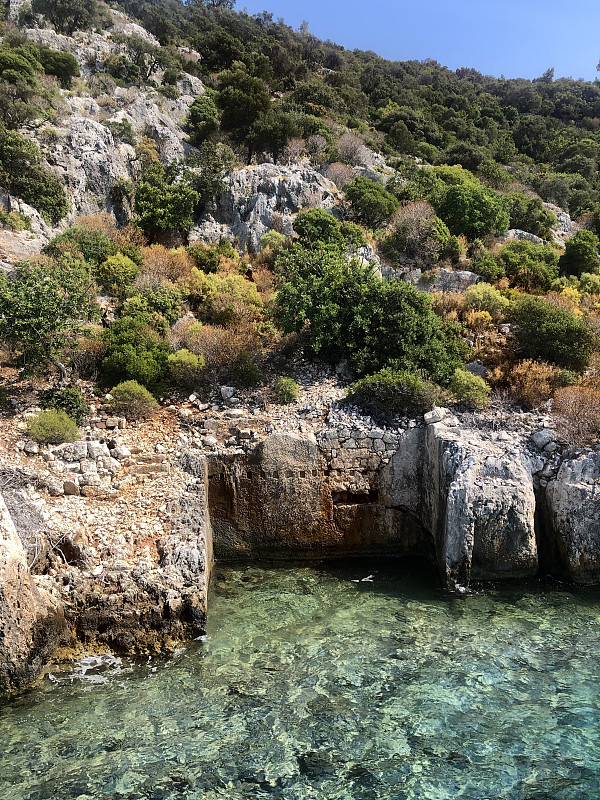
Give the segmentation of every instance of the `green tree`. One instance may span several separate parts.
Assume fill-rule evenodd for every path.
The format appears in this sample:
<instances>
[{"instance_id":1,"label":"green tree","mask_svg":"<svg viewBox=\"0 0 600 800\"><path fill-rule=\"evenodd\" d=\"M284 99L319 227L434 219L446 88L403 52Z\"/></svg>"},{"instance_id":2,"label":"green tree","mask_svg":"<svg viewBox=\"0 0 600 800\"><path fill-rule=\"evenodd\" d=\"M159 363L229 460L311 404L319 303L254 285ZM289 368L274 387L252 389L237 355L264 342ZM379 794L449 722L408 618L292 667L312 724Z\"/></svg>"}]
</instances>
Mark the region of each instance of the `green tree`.
<instances>
[{"instance_id":1,"label":"green tree","mask_svg":"<svg viewBox=\"0 0 600 800\"><path fill-rule=\"evenodd\" d=\"M200 203L200 195L192 187L187 179L176 181L178 170L165 170L162 165L156 164L146 170L144 178L135 190L135 210L139 226L150 235L178 231L187 232L193 225L194 208Z\"/></svg>"},{"instance_id":2,"label":"green tree","mask_svg":"<svg viewBox=\"0 0 600 800\"><path fill-rule=\"evenodd\" d=\"M62 184L42 164L41 154L36 144L26 139L17 132L8 130L0 125L0 184L12 194L18 196L27 203L38 209L46 220L55 223L64 217L70 208Z\"/></svg>"},{"instance_id":3,"label":"green tree","mask_svg":"<svg viewBox=\"0 0 600 800\"><path fill-rule=\"evenodd\" d=\"M77 30L84 30L90 28L97 15L97 0L32 0L31 7L33 13L42 15L60 32L70 36Z\"/></svg>"},{"instance_id":4,"label":"green tree","mask_svg":"<svg viewBox=\"0 0 600 800\"><path fill-rule=\"evenodd\" d=\"M583 273L595 274L600 272L600 261L598 256L599 238L592 231L580 230L565 244L565 252L559 260L559 267L561 275L581 277Z\"/></svg>"},{"instance_id":5,"label":"green tree","mask_svg":"<svg viewBox=\"0 0 600 800\"><path fill-rule=\"evenodd\" d=\"M71 81L73 77L80 77L80 72L79 65L76 58L71 53L57 51L45 48L41 48L39 53L40 61L46 74L56 75L63 89L69 89L71 85Z\"/></svg>"},{"instance_id":6,"label":"green tree","mask_svg":"<svg viewBox=\"0 0 600 800\"><path fill-rule=\"evenodd\" d=\"M192 144L197 145L203 142L218 130L219 123L217 107L210 96L197 96L190 107L187 128L190 134L190 140Z\"/></svg>"},{"instance_id":7,"label":"green tree","mask_svg":"<svg viewBox=\"0 0 600 800\"><path fill-rule=\"evenodd\" d=\"M230 132L235 141L239 143L244 142L256 120L270 109L270 98L266 87L262 80L250 76L245 70L237 69L224 72L220 74L216 102L222 112L221 127L225 130Z\"/></svg>"},{"instance_id":8,"label":"green tree","mask_svg":"<svg viewBox=\"0 0 600 800\"><path fill-rule=\"evenodd\" d=\"M275 162L277 162L289 139L299 135L300 129L293 115L284 112L278 109L270 109L265 113L258 117L249 129L246 140L249 150L249 161L253 152L267 152L271 154Z\"/></svg>"},{"instance_id":9,"label":"green tree","mask_svg":"<svg viewBox=\"0 0 600 800\"><path fill-rule=\"evenodd\" d=\"M594 345L595 337L584 321L576 317L568 311L543 298L528 296L521 296L517 300L512 311L512 316L516 326L516 335L519 346L525 357L547 361L567 369L584 370L589 364Z\"/></svg>"},{"instance_id":10,"label":"green tree","mask_svg":"<svg viewBox=\"0 0 600 800\"><path fill-rule=\"evenodd\" d=\"M364 177L358 177L344 188L345 196L351 203L353 213L358 222L372 229L379 227L399 206L398 199L379 184Z\"/></svg>"},{"instance_id":11,"label":"green tree","mask_svg":"<svg viewBox=\"0 0 600 800\"><path fill-rule=\"evenodd\" d=\"M341 246L343 242L343 238L339 221L331 214L323 209L311 209L304 212L300 212L296 217L293 224L293 228L303 245L308 246L333 244Z\"/></svg>"},{"instance_id":12,"label":"green tree","mask_svg":"<svg viewBox=\"0 0 600 800\"><path fill-rule=\"evenodd\" d=\"M88 266L83 261L65 258L56 263L30 265L26 261L18 265L14 276L0 275L0 335L2 339L18 349L25 374L30 374L52 363L60 369L62 380L66 380L66 370L60 359L65 347L75 345L84 323L94 316L93 283Z\"/></svg>"},{"instance_id":13,"label":"green tree","mask_svg":"<svg viewBox=\"0 0 600 800\"><path fill-rule=\"evenodd\" d=\"M542 200L538 197L531 197L519 192L509 192L503 196L508 205L510 217L509 227L526 231L543 238L551 239L551 230L557 221L555 214L543 206Z\"/></svg>"},{"instance_id":14,"label":"green tree","mask_svg":"<svg viewBox=\"0 0 600 800\"><path fill-rule=\"evenodd\" d=\"M451 232L456 235L464 235L469 239L473 239L507 231L510 219L507 206L502 197L495 191L476 185L455 185L447 188L436 204L437 213L447 225Z\"/></svg>"},{"instance_id":15,"label":"green tree","mask_svg":"<svg viewBox=\"0 0 600 800\"><path fill-rule=\"evenodd\" d=\"M505 245L498 256L497 261L513 284L522 288L529 292L546 292L550 290L552 283L558 276L558 266L559 260L556 252L550 245L539 245L526 240L514 240Z\"/></svg>"}]
</instances>

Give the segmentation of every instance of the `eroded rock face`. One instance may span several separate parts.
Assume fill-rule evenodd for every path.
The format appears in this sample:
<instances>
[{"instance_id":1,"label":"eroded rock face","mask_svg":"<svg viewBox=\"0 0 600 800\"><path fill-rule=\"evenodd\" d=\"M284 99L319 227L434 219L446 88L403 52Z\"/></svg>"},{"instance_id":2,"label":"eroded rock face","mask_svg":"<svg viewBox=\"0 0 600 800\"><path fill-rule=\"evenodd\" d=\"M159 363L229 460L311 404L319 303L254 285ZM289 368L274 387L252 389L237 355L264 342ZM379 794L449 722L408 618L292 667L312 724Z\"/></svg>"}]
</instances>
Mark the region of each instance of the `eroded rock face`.
<instances>
[{"instance_id":1,"label":"eroded rock face","mask_svg":"<svg viewBox=\"0 0 600 800\"><path fill-rule=\"evenodd\" d=\"M18 536L14 524L3 500L0 496L0 696L6 696L25 688L36 677L64 633L65 623L60 602L35 583L28 568L26 552Z\"/></svg>"},{"instance_id":2,"label":"eroded rock face","mask_svg":"<svg viewBox=\"0 0 600 800\"><path fill-rule=\"evenodd\" d=\"M245 248L254 253L259 252L262 236L274 226L287 236L293 235L293 216L303 209L317 207L332 211L338 202L339 192L334 183L308 167L291 167L269 164L255 166L233 171L225 180L227 187L212 213L204 215L190 234L190 241L215 242L222 237L238 239L238 247L242 252Z\"/></svg>"},{"instance_id":3,"label":"eroded rock face","mask_svg":"<svg viewBox=\"0 0 600 800\"><path fill-rule=\"evenodd\" d=\"M577 459L563 462L560 467L556 479L548 483L546 491L548 519L565 570L572 579L580 583L600 583L600 453L590 453Z\"/></svg>"}]
</instances>

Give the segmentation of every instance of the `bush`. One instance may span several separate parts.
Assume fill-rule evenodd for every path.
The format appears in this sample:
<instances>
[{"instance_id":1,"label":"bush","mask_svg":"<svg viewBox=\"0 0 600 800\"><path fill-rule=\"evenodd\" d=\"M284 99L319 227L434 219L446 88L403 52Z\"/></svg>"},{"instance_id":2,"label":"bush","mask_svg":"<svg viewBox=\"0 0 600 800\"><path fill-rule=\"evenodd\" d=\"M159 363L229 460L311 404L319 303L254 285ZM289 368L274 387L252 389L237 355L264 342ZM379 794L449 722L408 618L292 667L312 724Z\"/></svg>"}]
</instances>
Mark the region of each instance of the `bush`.
<instances>
[{"instance_id":1,"label":"bush","mask_svg":"<svg viewBox=\"0 0 600 800\"><path fill-rule=\"evenodd\" d=\"M518 192L508 192L504 197L509 209L511 228L523 230L545 239L551 239L553 225L557 222L556 215L544 207L542 200L538 197L530 197Z\"/></svg>"},{"instance_id":2,"label":"bush","mask_svg":"<svg viewBox=\"0 0 600 800\"><path fill-rule=\"evenodd\" d=\"M95 267L106 261L109 257L116 255L117 247L106 234L99 230L90 227L78 225L71 228L55 237L43 248L42 252L51 257L56 258L65 253L70 253L75 257L82 256L86 262Z\"/></svg>"},{"instance_id":3,"label":"bush","mask_svg":"<svg viewBox=\"0 0 600 800\"><path fill-rule=\"evenodd\" d=\"M483 278L487 282L491 284L496 282L505 276L505 271L501 263L488 251L484 251L473 256L472 266L472 270Z\"/></svg>"},{"instance_id":4,"label":"bush","mask_svg":"<svg viewBox=\"0 0 600 800\"><path fill-rule=\"evenodd\" d=\"M140 268L134 261L120 253L110 257L96 268L96 273L105 289L111 294L122 298L126 294L126 289L132 285L140 270Z\"/></svg>"},{"instance_id":5,"label":"bush","mask_svg":"<svg viewBox=\"0 0 600 800\"><path fill-rule=\"evenodd\" d=\"M502 293L486 282L482 282L469 287L464 294L464 302L466 310L484 311L489 313L494 322L498 323L502 321L510 306L510 301L501 294Z\"/></svg>"},{"instance_id":6,"label":"bush","mask_svg":"<svg viewBox=\"0 0 600 800\"><path fill-rule=\"evenodd\" d=\"M514 285L524 288L528 292L540 291L545 292L549 291L553 282L558 276L558 255L552 247L547 245L540 245L524 240L517 240L510 242L503 247L498 257L498 261L502 266L506 275Z\"/></svg>"},{"instance_id":7,"label":"bush","mask_svg":"<svg viewBox=\"0 0 600 800\"><path fill-rule=\"evenodd\" d=\"M426 264L433 264L443 258L450 258L455 255L453 238L448 228L442 220L435 216L434 210L427 203L414 203L398 211L394 216L395 230L381 242L381 250L386 256L394 261L401 262L403 258L415 259Z\"/></svg>"},{"instance_id":8,"label":"bush","mask_svg":"<svg viewBox=\"0 0 600 800\"><path fill-rule=\"evenodd\" d=\"M286 377L278 377L275 381L273 387L273 393L278 402L283 403L291 403L297 399L299 392L299 385L293 379Z\"/></svg>"},{"instance_id":9,"label":"bush","mask_svg":"<svg viewBox=\"0 0 600 800\"><path fill-rule=\"evenodd\" d=\"M174 383L181 386L192 387L196 385L201 378L206 364L206 359L201 355L195 355L186 349L182 349L168 356L168 366L171 379Z\"/></svg>"},{"instance_id":10,"label":"bush","mask_svg":"<svg viewBox=\"0 0 600 800\"><path fill-rule=\"evenodd\" d=\"M506 204L501 196L493 190L485 188L479 185L455 185L447 188L435 205L438 214L447 225L451 232L456 235L465 235L469 240L506 231L509 225L509 216Z\"/></svg>"},{"instance_id":11,"label":"bush","mask_svg":"<svg viewBox=\"0 0 600 800\"><path fill-rule=\"evenodd\" d=\"M380 227L386 220L399 206L398 199L379 184L364 177L358 177L344 188L344 192L352 207L352 212L358 222L372 229Z\"/></svg>"},{"instance_id":12,"label":"bush","mask_svg":"<svg viewBox=\"0 0 600 800\"><path fill-rule=\"evenodd\" d=\"M247 351L242 350L235 359L231 366L231 380L234 385L243 388L250 388L258 384L262 378L262 373L253 359Z\"/></svg>"},{"instance_id":13,"label":"bush","mask_svg":"<svg viewBox=\"0 0 600 800\"><path fill-rule=\"evenodd\" d=\"M481 409L489 405L490 395L491 389L484 379L465 370L461 369L456 369L450 383L449 389L459 403L469 408L476 409Z\"/></svg>"},{"instance_id":14,"label":"bush","mask_svg":"<svg viewBox=\"0 0 600 800\"><path fill-rule=\"evenodd\" d=\"M64 387L60 389L51 388L45 391L40 394L40 404L43 409L52 409L64 411L77 425L81 425L89 410L89 406L82 392L77 387Z\"/></svg>"},{"instance_id":15,"label":"bush","mask_svg":"<svg viewBox=\"0 0 600 800\"><path fill-rule=\"evenodd\" d=\"M174 283L185 283L189 280L195 261L195 248L187 248L169 249L161 245L153 245L142 249L142 274L159 283L166 279Z\"/></svg>"},{"instance_id":16,"label":"bush","mask_svg":"<svg viewBox=\"0 0 600 800\"><path fill-rule=\"evenodd\" d=\"M569 443L575 445L581 445L587 443L600 432L600 392L592 388L580 386L573 386L560 389L555 394L553 404L553 412L556 418L556 427L559 435Z\"/></svg>"},{"instance_id":17,"label":"bush","mask_svg":"<svg viewBox=\"0 0 600 800\"><path fill-rule=\"evenodd\" d=\"M588 367L594 345L594 335L584 322L568 311L548 301L538 297L522 296L517 299L512 310L512 316L516 326L516 337L520 348L526 357L547 361L561 367L581 371Z\"/></svg>"},{"instance_id":18,"label":"bush","mask_svg":"<svg viewBox=\"0 0 600 800\"><path fill-rule=\"evenodd\" d=\"M583 273L596 274L600 272L600 261L598 257L598 248L600 241L592 231L580 230L565 244L565 253L560 257L559 266L561 275L574 275L580 278Z\"/></svg>"},{"instance_id":19,"label":"bush","mask_svg":"<svg viewBox=\"0 0 600 800\"><path fill-rule=\"evenodd\" d=\"M358 224L347 221L343 221L340 226L340 232L347 248L353 250L357 250L364 247L368 244L367 238L365 232Z\"/></svg>"},{"instance_id":20,"label":"bush","mask_svg":"<svg viewBox=\"0 0 600 800\"><path fill-rule=\"evenodd\" d=\"M555 382L559 373L558 369L547 363L529 359L518 362L508 373L507 382L512 393L523 406L533 409L538 408L552 396Z\"/></svg>"},{"instance_id":21,"label":"bush","mask_svg":"<svg viewBox=\"0 0 600 800\"><path fill-rule=\"evenodd\" d=\"M152 416L158 409L158 403L146 388L134 380L130 380L121 383L116 386L110 391L111 399L109 405L110 412L118 416L122 416L130 420L137 420L143 418Z\"/></svg>"},{"instance_id":22,"label":"bush","mask_svg":"<svg viewBox=\"0 0 600 800\"><path fill-rule=\"evenodd\" d=\"M407 370L399 370L386 367L378 372L363 378L350 386L346 398L350 402L355 403L376 416L392 416L398 414L419 414L429 410L438 403L442 396L442 390L437 385L418 374Z\"/></svg>"},{"instance_id":23,"label":"bush","mask_svg":"<svg viewBox=\"0 0 600 800\"><path fill-rule=\"evenodd\" d=\"M120 381L134 380L157 392L163 389L168 378L168 363L169 347L156 331L143 319L126 317L115 322L107 333L108 349L101 366L102 377L104 385L114 384Z\"/></svg>"},{"instance_id":24,"label":"bush","mask_svg":"<svg viewBox=\"0 0 600 800\"><path fill-rule=\"evenodd\" d=\"M205 274L194 268L190 283L190 298L198 307L201 318L205 321L220 325L228 325L245 320L257 320L261 318L263 310L263 304L255 284L241 275L229 275Z\"/></svg>"},{"instance_id":25,"label":"bush","mask_svg":"<svg viewBox=\"0 0 600 800\"><path fill-rule=\"evenodd\" d=\"M47 409L28 419L27 424L27 433L30 438L41 444L51 444L55 445L67 442L72 442L77 440L79 435L78 427L73 419L63 410Z\"/></svg>"},{"instance_id":26,"label":"bush","mask_svg":"<svg viewBox=\"0 0 600 800\"><path fill-rule=\"evenodd\" d=\"M97 0L32 0L31 9L34 14L41 14L49 20L58 32L71 36L77 30L88 29L92 24L97 14Z\"/></svg>"},{"instance_id":27,"label":"bush","mask_svg":"<svg viewBox=\"0 0 600 800\"><path fill-rule=\"evenodd\" d=\"M261 250L268 248L272 250L277 250L287 242L287 237L283 234L273 229L266 232L261 239Z\"/></svg>"},{"instance_id":28,"label":"bush","mask_svg":"<svg viewBox=\"0 0 600 800\"><path fill-rule=\"evenodd\" d=\"M323 209L315 209L317 208L299 213L294 220L293 227L301 242L305 245L329 244L342 245L343 241L339 221L331 214Z\"/></svg>"}]
</instances>

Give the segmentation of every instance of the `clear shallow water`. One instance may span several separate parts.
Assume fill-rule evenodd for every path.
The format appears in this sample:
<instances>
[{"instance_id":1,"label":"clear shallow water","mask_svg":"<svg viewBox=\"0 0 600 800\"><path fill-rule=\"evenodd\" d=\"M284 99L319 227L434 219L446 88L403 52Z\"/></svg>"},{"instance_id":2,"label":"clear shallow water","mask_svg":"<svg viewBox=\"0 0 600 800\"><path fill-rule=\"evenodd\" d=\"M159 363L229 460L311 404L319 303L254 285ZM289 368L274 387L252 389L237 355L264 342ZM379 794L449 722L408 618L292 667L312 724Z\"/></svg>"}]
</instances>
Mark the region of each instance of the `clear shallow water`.
<instances>
[{"instance_id":1,"label":"clear shallow water","mask_svg":"<svg viewBox=\"0 0 600 800\"><path fill-rule=\"evenodd\" d=\"M0 709L0 799L7 800L131 800L277 798L293 800L439 800L449 798L476 800L587 800L600 796L600 593L587 590L577 593L533 586L453 598L431 587L431 581L403 578L398 567L380 568L373 581L353 582L370 574L358 564L336 568L219 568L214 575L209 636L169 659L141 663L87 658L45 680L41 688Z\"/></svg>"}]
</instances>

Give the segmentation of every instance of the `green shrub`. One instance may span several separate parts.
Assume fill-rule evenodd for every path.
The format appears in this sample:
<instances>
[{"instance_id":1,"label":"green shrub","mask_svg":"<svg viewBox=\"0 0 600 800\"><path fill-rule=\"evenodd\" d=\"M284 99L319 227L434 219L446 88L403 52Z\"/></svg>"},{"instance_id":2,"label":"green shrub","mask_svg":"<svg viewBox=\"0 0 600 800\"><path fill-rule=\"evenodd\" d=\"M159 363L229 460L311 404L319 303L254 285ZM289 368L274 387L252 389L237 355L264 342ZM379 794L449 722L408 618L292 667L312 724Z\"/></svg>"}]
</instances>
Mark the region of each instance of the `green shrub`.
<instances>
[{"instance_id":1,"label":"green shrub","mask_svg":"<svg viewBox=\"0 0 600 800\"><path fill-rule=\"evenodd\" d=\"M41 444L61 444L67 442L72 442L78 440L79 432L76 423L63 410L47 409L28 419L27 424L27 433L30 438Z\"/></svg>"},{"instance_id":2,"label":"green shrub","mask_svg":"<svg viewBox=\"0 0 600 800\"><path fill-rule=\"evenodd\" d=\"M118 416L122 416L130 420L137 420L143 418L152 416L158 409L158 403L146 388L134 380L129 380L121 383L110 390L111 399L109 405L110 412Z\"/></svg>"},{"instance_id":3,"label":"green shrub","mask_svg":"<svg viewBox=\"0 0 600 800\"><path fill-rule=\"evenodd\" d=\"M231 379L233 384L241 388L250 388L258 384L262 379L262 373L251 356L246 350L242 350L235 359L231 366Z\"/></svg>"},{"instance_id":4,"label":"green shrub","mask_svg":"<svg viewBox=\"0 0 600 800\"><path fill-rule=\"evenodd\" d=\"M483 278L488 283L494 283L505 276L505 271L503 266L488 250L474 255L472 263L472 270Z\"/></svg>"},{"instance_id":5,"label":"green shrub","mask_svg":"<svg viewBox=\"0 0 600 800\"><path fill-rule=\"evenodd\" d=\"M367 245L368 243L365 232L359 224L347 221L343 221L340 226L340 232L347 247L353 250L357 250Z\"/></svg>"},{"instance_id":6,"label":"green shrub","mask_svg":"<svg viewBox=\"0 0 600 800\"><path fill-rule=\"evenodd\" d=\"M186 349L182 349L168 356L168 366L171 379L173 383L181 386L192 387L196 385L201 378L206 362L204 356L200 355L195 355Z\"/></svg>"},{"instance_id":7,"label":"green shrub","mask_svg":"<svg viewBox=\"0 0 600 800\"><path fill-rule=\"evenodd\" d=\"M560 257L559 266L561 275L574 275L579 277L584 273L596 274L600 272L600 260L598 256L598 248L600 241L592 231L580 230L565 244L565 253Z\"/></svg>"},{"instance_id":8,"label":"green shrub","mask_svg":"<svg viewBox=\"0 0 600 800\"><path fill-rule=\"evenodd\" d=\"M132 285L140 271L140 267L131 259L121 253L117 253L116 255L110 256L96 268L96 273L105 289L111 294L119 297L123 297L127 288Z\"/></svg>"},{"instance_id":9,"label":"green shrub","mask_svg":"<svg viewBox=\"0 0 600 800\"><path fill-rule=\"evenodd\" d=\"M306 245L329 244L342 245L343 241L339 221L330 213L322 209L315 208L299 213L294 220L293 227L301 242Z\"/></svg>"},{"instance_id":10,"label":"green shrub","mask_svg":"<svg viewBox=\"0 0 600 800\"><path fill-rule=\"evenodd\" d=\"M353 213L357 221L369 228L375 229L382 225L385 221L399 206L398 199L379 184L364 177L358 177L344 188L346 198L350 201Z\"/></svg>"},{"instance_id":11,"label":"green shrub","mask_svg":"<svg viewBox=\"0 0 600 800\"><path fill-rule=\"evenodd\" d=\"M101 377L104 385L109 385L128 380L135 380L153 391L158 392L165 387L168 379L168 366L167 362L170 349L160 335L142 319L127 317L115 322L107 333L108 349L101 366Z\"/></svg>"},{"instance_id":12,"label":"green shrub","mask_svg":"<svg viewBox=\"0 0 600 800\"><path fill-rule=\"evenodd\" d=\"M12 211L8 212L0 211L0 227L10 230L19 232L26 230L31 230L31 222L29 218L19 212Z\"/></svg>"},{"instance_id":13,"label":"green shrub","mask_svg":"<svg viewBox=\"0 0 600 800\"><path fill-rule=\"evenodd\" d=\"M256 320L261 317L263 309L263 302L259 294L255 283L247 280L244 276L232 274L222 275L203 273L194 268L190 282L190 297L197 306L202 320L208 322L219 325L226 325L246 319Z\"/></svg>"},{"instance_id":14,"label":"green shrub","mask_svg":"<svg viewBox=\"0 0 600 800\"><path fill-rule=\"evenodd\" d=\"M159 87L157 91L167 99L172 100L176 100L180 97L180 93L176 86L173 86L168 84Z\"/></svg>"},{"instance_id":15,"label":"green shrub","mask_svg":"<svg viewBox=\"0 0 600 800\"><path fill-rule=\"evenodd\" d=\"M475 184L473 185L456 185L448 187L438 201L434 203L438 214L447 225L451 232L456 235L465 235L469 240L506 231L509 225L509 217L507 205L499 194L493 190Z\"/></svg>"},{"instance_id":16,"label":"green shrub","mask_svg":"<svg viewBox=\"0 0 600 800\"><path fill-rule=\"evenodd\" d=\"M600 294L600 275L589 273L582 273L578 287L583 293L590 294Z\"/></svg>"},{"instance_id":17,"label":"green shrub","mask_svg":"<svg viewBox=\"0 0 600 800\"><path fill-rule=\"evenodd\" d=\"M75 387L64 387L60 389L52 388L44 391L40 395L40 404L43 409L52 409L64 411L77 425L81 425L89 411L89 406L81 390Z\"/></svg>"},{"instance_id":18,"label":"green shrub","mask_svg":"<svg viewBox=\"0 0 600 800\"><path fill-rule=\"evenodd\" d=\"M135 132L131 124L128 120L124 119L119 121L115 120L110 120L104 123L111 131L116 140L130 145L135 147L137 143Z\"/></svg>"},{"instance_id":19,"label":"green shrub","mask_svg":"<svg viewBox=\"0 0 600 800\"><path fill-rule=\"evenodd\" d=\"M74 226L55 237L43 248L42 252L47 255L56 258L65 253L71 253L74 257L83 256L84 260L94 267L99 265L117 253L117 248L105 234L91 228L80 226Z\"/></svg>"},{"instance_id":20,"label":"green shrub","mask_svg":"<svg viewBox=\"0 0 600 800\"><path fill-rule=\"evenodd\" d=\"M510 242L503 247L498 257L498 261L502 266L506 275L514 285L521 287L529 292L546 292L550 290L553 282L558 276L558 256L555 250L549 245L540 245L524 240L516 240Z\"/></svg>"},{"instance_id":21,"label":"green shrub","mask_svg":"<svg viewBox=\"0 0 600 800\"><path fill-rule=\"evenodd\" d=\"M595 338L592 332L583 321L565 309L540 297L520 296L515 302L511 314L516 325L516 336L520 348L526 357L543 360L564 368L582 372L588 365L593 351Z\"/></svg>"},{"instance_id":22,"label":"green shrub","mask_svg":"<svg viewBox=\"0 0 600 800\"><path fill-rule=\"evenodd\" d=\"M182 293L180 289L176 287L168 287L161 284L143 292L143 297L150 309L163 316L167 323L170 325L174 324L182 315Z\"/></svg>"},{"instance_id":23,"label":"green shrub","mask_svg":"<svg viewBox=\"0 0 600 800\"><path fill-rule=\"evenodd\" d=\"M432 264L443 258L457 257L455 242L448 228L442 220L435 216L422 216L423 211L419 207L425 204L416 204L414 210L409 207L398 213L400 217L393 232L381 242L381 250L387 257L396 262L402 261L403 258L418 259L428 264Z\"/></svg>"},{"instance_id":24,"label":"green shrub","mask_svg":"<svg viewBox=\"0 0 600 800\"><path fill-rule=\"evenodd\" d=\"M272 229L265 233L261 239L261 250L267 249L267 247L273 250L277 250L287 242L287 238L284 234Z\"/></svg>"},{"instance_id":25,"label":"green shrub","mask_svg":"<svg viewBox=\"0 0 600 800\"><path fill-rule=\"evenodd\" d=\"M502 293L486 282L482 282L469 287L464 294L465 306L466 310L484 311L488 312L494 321L498 323L503 319L510 306L510 301L501 294Z\"/></svg>"},{"instance_id":26,"label":"green shrub","mask_svg":"<svg viewBox=\"0 0 600 800\"><path fill-rule=\"evenodd\" d=\"M387 367L352 384L347 392L347 400L356 404L376 416L392 416L398 414L418 414L429 410L438 403L442 395L440 387L418 374L409 370L395 369Z\"/></svg>"},{"instance_id":27,"label":"green shrub","mask_svg":"<svg viewBox=\"0 0 600 800\"><path fill-rule=\"evenodd\" d=\"M451 392L459 403L469 408L476 409L481 409L489 405L490 395L491 389L484 379L465 370L461 369L456 369L449 387Z\"/></svg>"},{"instance_id":28,"label":"green shrub","mask_svg":"<svg viewBox=\"0 0 600 800\"><path fill-rule=\"evenodd\" d=\"M297 399L299 392L299 386L296 381L290 378L281 376L276 379L273 386L273 392L276 399L281 403L291 403Z\"/></svg>"},{"instance_id":29,"label":"green shrub","mask_svg":"<svg viewBox=\"0 0 600 800\"><path fill-rule=\"evenodd\" d=\"M208 273L216 273L219 267L220 255L218 248L214 245L195 244L188 247L187 251L194 260L198 269L203 272Z\"/></svg>"},{"instance_id":30,"label":"green shrub","mask_svg":"<svg viewBox=\"0 0 600 800\"><path fill-rule=\"evenodd\" d=\"M538 197L530 197L518 192L509 192L504 195L509 211L511 228L523 230L545 239L551 239L553 225L557 222L556 215L544 207L542 200Z\"/></svg>"}]
</instances>

